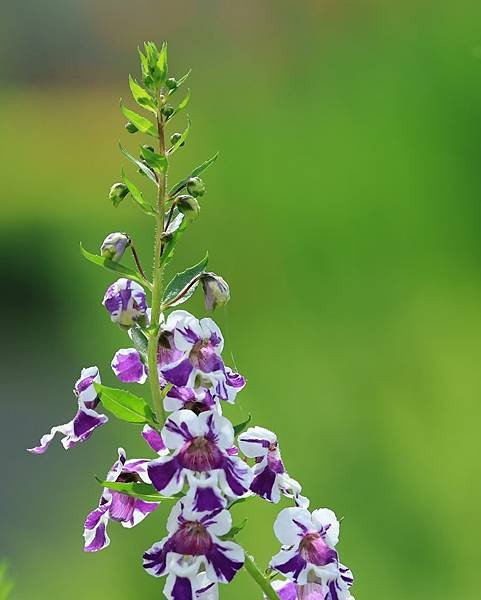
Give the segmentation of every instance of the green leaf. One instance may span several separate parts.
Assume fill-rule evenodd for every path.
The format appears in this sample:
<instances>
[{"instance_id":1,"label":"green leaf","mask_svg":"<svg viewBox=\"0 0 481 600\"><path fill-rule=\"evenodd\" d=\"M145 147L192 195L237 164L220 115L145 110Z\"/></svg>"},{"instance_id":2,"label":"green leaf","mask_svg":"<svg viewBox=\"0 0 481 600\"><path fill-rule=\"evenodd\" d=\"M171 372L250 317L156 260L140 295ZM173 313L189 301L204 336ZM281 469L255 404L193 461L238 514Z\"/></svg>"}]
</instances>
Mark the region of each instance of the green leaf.
<instances>
[{"instance_id":1,"label":"green leaf","mask_svg":"<svg viewBox=\"0 0 481 600\"><path fill-rule=\"evenodd\" d=\"M190 75L192 71L190 68L189 71L187 73L177 80L177 89L187 80Z\"/></svg>"},{"instance_id":2,"label":"green leaf","mask_svg":"<svg viewBox=\"0 0 481 600\"><path fill-rule=\"evenodd\" d=\"M226 540L230 540L234 539L236 535L242 531L245 527L249 519L245 518L244 519L240 524L236 525L233 526L228 533L222 536L219 538L225 541Z\"/></svg>"},{"instance_id":3,"label":"green leaf","mask_svg":"<svg viewBox=\"0 0 481 600\"><path fill-rule=\"evenodd\" d=\"M134 100L142 107L156 115L157 111L155 101L149 93L137 83L135 79L129 74L129 86L131 90Z\"/></svg>"},{"instance_id":4,"label":"green leaf","mask_svg":"<svg viewBox=\"0 0 481 600\"><path fill-rule=\"evenodd\" d=\"M166 236L166 242L164 246L163 252L161 257L160 266L163 267L172 259L177 244L180 238L183 234L187 228L189 224L189 219L183 218L178 225L174 231L174 232ZM169 226L168 232L170 230L173 222Z\"/></svg>"},{"instance_id":5,"label":"green leaf","mask_svg":"<svg viewBox=\"0 0 481 600\"><path fill-rule=\"evenodd\" d=\"M195 289L196 285L193 283L204 270L208 262L208 254L207 254L200 262L180 273L176 274L166 286L162 303L165 307L166 305L173 306L185 302L192 294ZM178 295L190 285L190 288L179 301L173 302Z\"/></svg>"},{"instance_id":6,"label":"green leaf","mask_svg":"<svg viewBox=\"0 0 481 600\"><path fill-rule=\"evenodd\" d=\"M119 147L122 153L148 177L156 186L158 185L157 180L154 173L152 172L150 168L146 166L143 162L137 159L132 155L119 143Z\"/></svg>"},{"instance_id":7,"label":"green leaf","mask_svg":"<svg viewBox=\"0 0 481 600\"><path fill-rule=\"evenodd\" d=\"M184 109L185 109L188 104L189 103L191 94L190 89L188 89L187 93L183 100L182 100L174 111L173 116L178 113Z\"/></svg>"},{"instance_id":8,"label":"green leaf","mask_svg":"<svg viewBox=\"0 0 481 600\"><path fill-rule=\"evenodd\" d=\"M135 395L128 391L109 387L95 383L94 386L99 395L103 406L115 416L121 420L133 423L147 423L155 426L155 416L150 407L144 399Z\"/></svg>"},{"instance_id":9,"label":"green leaf","mask_svg":"<svg viewBox=\"0 0 481 600\"><path fill-rule=\"evenodd\" d=\"M130 329L129 333L135 348L144 359L148 358L147 357L148 347L148 340L142 329L139 325L135 325Z\"/></svg>"},{"instance_id":10,"label":"green leaf","mask_svg":"<svg viewBox=\"0 0 481 600\"><path fill-rule=\"evenodd\" d=\"M249 415L247 419L243 422L239 423L239 424L234 426L234 435L237 436L240 434L247 428L251 421L252 417L252 416L249 412Z\"/></svg>"},{"instance_id":11,"label":"green leaf","mask_svg":"<svg viewBox=\"0 0 481 600\"><path fill-rule=\"evenodd\" d=\"M218 157L219 153L217 152L214 156L209 159L194 169L193 170L190 175L180 181L170 189L169 196L173 197L179 193L186 185L188 180L192 177L198 176L208 168L215 162Z\"/></svg>"},{"instance_id":12,"label":"green leaf","mask_svg":"<svg viewBox=\"0 0 481 600\"><path fill-rule=\"evenodd\" d=\"M108 270L112 271L134 281L144 286L151 288L151 284L144 279L137 271L109 259L89 252L80 243L80 250L83 256L89 261Z\"/></svg>"},{"instance_id":13,"label":"green leaf","mask_svg":"<svg viewBox=\"0 0 481 600\"><path fill-rule=\"evenodd\" d=\"M140 115L134 111L125 106L121 99L120 104L121 110L125 117L135 125L140 132L150 135L154 137L158 137L158 133L156 128L154 124L146 118Z\"/></svg>"},{"instance_id":14,"label":"green leaf","mask_svg":"<svg viewBox=\"0 0 481 600\"><path fill-rule=\"evenodd\" d=\"M124 184L126 185L134 200L142 209L147 215L155 217L156 213L151 205L145 201L142 193L136 185L126 177L124 172L122 171L121 177Z\"/></svg>"},{"instance_id":15,"label":"green leaf","mask_svg":"<svg viewBox=\"0 0 481 600\"><path fill-rule=\"evenodd\" d=\"M188 123L186 128L182 133L178 141L169 149L168 154L170 156L174 154L180 146L184 143L188 136L190 129L190 120L188 120Z\"/></svg>"},{"instance_id":16,"label":"green leaf","mask_svg":"<svg viewBox=\"0 0 481 600\"><path fill-rule=\"evenodd\" d=\"M159 55L156 67L159 73L160 81L162 83L166 81L168 73L167 45L165 41L162 45Z\"/></svg>"},{"instance_id":17,"label":"green leaf","mask_svg":"<svg viewBox=\"0 0 481 600\"><path fill-rule=\"evenodd\" d=\"M7 564L4 562L0 562L0 600L7 600L11 597L11 593L13 589L14 585L13 581L9 574Z\"/></svg>"},{"instance_id":18,"label":"green leaf","mask_svg":"<svg viewBox=\"0 0 481 600\"><path fill-rule=\"evenodd\" d=\"M159 154L150 150L150 149L145 147L141 147L141 156L147 163L151 168L157 170L158 172L165 173L167 172L168 164L166 157Z\"/></svg>"},{"instance_id":19,"label":"green leaf","mask_svg":"<svg viewBox=\"0 0 481 600\"><path fill-rule=\"evenodd\" d=\"M177 497L171 497L163 496L157 492L153 485L145 483L137 482L126 483L106 481L96 477L101 486L133 497L141 499L148 502L159 502L163 500L177 500Z\"/></svg>"}]
</instances>

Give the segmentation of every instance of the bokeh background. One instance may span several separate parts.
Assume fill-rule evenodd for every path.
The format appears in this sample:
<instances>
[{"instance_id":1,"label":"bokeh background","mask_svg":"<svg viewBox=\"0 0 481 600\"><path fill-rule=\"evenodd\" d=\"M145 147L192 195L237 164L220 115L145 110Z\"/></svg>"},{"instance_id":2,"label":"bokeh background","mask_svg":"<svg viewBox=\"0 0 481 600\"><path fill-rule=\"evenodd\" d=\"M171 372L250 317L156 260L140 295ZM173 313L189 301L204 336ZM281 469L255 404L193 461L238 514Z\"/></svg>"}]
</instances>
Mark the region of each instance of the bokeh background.
<instances>
[{"instance_id":1,"label":"bokeh background","mask_svg":"<svg viewBox=\"0 0 481 600\"><path fill-rule=\"evenodd\" d=\"M171 72L179 76L192 66L191 137L171 168L175 180L220 149L220 160L204 175L208 186L201 217L180 245L173 266L180 271L210 251L212 269L223 274L233 289L230 306L215 315L227 335L227 360L248 377L249 383L229 417L238 422L252 411L256 422L277 431L289 472L301 481L314 506L332 506L343 519L340 552L357 577L355 596L360 600L477 600L480 594L481 236L481 3L474 1L301 0L227 1L26 0L2 3L0 23L0 106L2 369L0 557L8 561L14 600L160 598L163 583L143 573L140 554L163 535L167 506L130 532L111 524L111 548L95 556L82 553L82 520L97 502L99 490L93 474L104 475L122 444L131 456L149 455L135 428L112 420L87 443L67 453L55 442L45 456L29 456L24 450L53 425L68 420L75 409L71 388L82 366L100 365L105 383L115 384L109 365L115 350L128 344L124 334L111 324L99 301L113 277L80 259L78 242L93 251L110 231L126 230L134 237L146 264L151 258L151 223L127 201L115 211L106 199L109 186L118 179L122 159L117 148L118 139L133 150L141 140L125 133L117 99L128 96L127 73L138 74L136 48L144 39L169 40ZM279 508L261 502L236 506L235 519L250 518L239 539L265 565L277 547L271 525ZM221 593L232 600L261 598L248 576L243 573ZM196 297L190 308L203 315L202 302Z\"/></svg>"}]
</instances>

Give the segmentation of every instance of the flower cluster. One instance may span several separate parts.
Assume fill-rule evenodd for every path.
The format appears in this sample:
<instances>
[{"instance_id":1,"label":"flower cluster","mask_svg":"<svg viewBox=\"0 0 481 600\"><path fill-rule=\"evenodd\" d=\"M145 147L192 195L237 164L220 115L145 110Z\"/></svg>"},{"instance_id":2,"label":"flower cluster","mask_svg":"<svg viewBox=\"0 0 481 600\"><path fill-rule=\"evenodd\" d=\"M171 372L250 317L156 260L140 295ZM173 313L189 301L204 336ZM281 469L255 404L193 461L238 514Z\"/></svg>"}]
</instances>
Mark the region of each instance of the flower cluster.
<instances>
[{"instance_id":1,"label":"flower cluster","mask_svg":"<svg viewBox=\"0 0 481 600\"><path fill-rule=\"evenodd\" d=\"M84 551L97 553L111 544L106 530L111 520L128 529L138 525L162 503L172 503L164 536L143 553L143 567L152 576L165 578L163 593L168 600L218 600L220 585L230 583L244 565L268 599L295 600L354 600L349 591L353 582L352 572L340 562L336 547L339 536L339 523L333 511L323 508L309 512L309 501L302 493L301 484L287 472L276 434L260 426L248 427L250 418L234 427L227 415L246 384L245 378L223 362L224 336L212 318L198 318L183 309L173 308L187 301L198 286L203 288L206 311L224 306L230 299L230 287L222 277L206 270L208 258L180 273L164 286L162 277L180 235L200 211L199 199L205 194L205 183L198 177L217 157L206 161L167 192L166 177L168 160L185 141L187 131L170 135L171 148L166 149L164 130L171 118L185 106L188 96L176 109L167 101L185 79L168 78L166 45L159 51L154 43L146 43L141 58L143 87L131 77L129 83L135 102L155 115L155 124L122 105L128 133L144 132L158 140L158 150L142 145L139 160L123 149L123 153L156 188L157 205L148 203L138 188L125 177L111 188L110 199L116 208L130 193L138 206L156 220L152 282L146 277L132 239L127 233L110 233L100 247L100 256L81 250L88 260L122 276L108 287L102 302L112 321L129 334L128 347L117 349L110 365L120 383L150 385L151 404L129 391L103 386L96 366L83 369L74 389L78 409L70 422L52 428L30 452L44 454L57 433L63 434L62 443L66 450L89 439L94 431L109 420L98 411L100 406L118 418L142 427L139 432L154 456L128 460L124 448L118 448L117 458L101 482L102 490L98 504L86 517L84 525ZM282 547L263 574L235 539L242 526L233 526L230 508L243 499L260 499L274 504L289 503L290 507L280 510L273 529ZM122 264L127 247L131 251L136 270Z\"/></svg>"}]
</instances>

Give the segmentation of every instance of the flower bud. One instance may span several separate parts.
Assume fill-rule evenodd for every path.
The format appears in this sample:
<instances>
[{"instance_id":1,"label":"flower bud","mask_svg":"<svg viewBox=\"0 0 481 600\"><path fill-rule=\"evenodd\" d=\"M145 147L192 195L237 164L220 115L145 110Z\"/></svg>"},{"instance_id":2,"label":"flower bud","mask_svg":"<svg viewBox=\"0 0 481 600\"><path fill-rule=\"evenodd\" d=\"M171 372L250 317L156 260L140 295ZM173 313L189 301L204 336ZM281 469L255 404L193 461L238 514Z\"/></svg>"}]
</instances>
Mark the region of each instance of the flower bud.
<instances>
[{"instance_id":1,"label":"flower bud","mask_svg":"<svg viewBox=\"0 0 481 600\"><path fill-rule=\"evenodd\" d=\"M191 177L187 183L187 189L190 194L196 197L200 197L204 195L205 191L205 184L201 178L197 177Z\"/></svg>"},{"instance_id":2,"label":"flower bud","mask_svg":"<svg viewBox=\"0 0 481 600\"><path fill-rule=\"evenodd\" d=\"M130 238L124 233L116 232L108 235L102 244L100 250L101 256L108 258L113 261L119 261L122 257L126 249L130 244Z\"/></svg>"},{"instance_id":3,"label":"flower bud","mask_svg":"<svg viewBox=\"0 0 481 600\"><path fill-rule=\"evenodd\" d=\"M155 153L155 150L153 146L147 145L143 145L142 148L149 151L153 153L154 151Z\"/></svg>"},{"instance_id":4,"label":"flower bud","mask_svg":"<svg viewBox=\"0 0 481 600\"><path fill-rule=\"evenodd\" d=\"M133 281L125 278L121 278L111 285L107 290L102 303L110 314L112 321L117 323L123 327L132 327L135 322L144 320L147 310L146 295L144 289L140 285Z\"/></svg>"},{"instance_id":5,"label":"flower bud","mask_svg":"<svg viewBox=\"0 0 481 600\"><path fill-rule=\"evenodd\" d=\"M139 130L138 129L131 121L128 121L125 125L125 129L130 133L135 133Z\"/></svg>"},{"instance_id":6,"label":"flower bud","mask_svg":"<svg viewBox=\"0 0 481 600\"><path fill-rule=\"evenodd\" d=\"M230 300L230 292L228 284L222 277L210 272L211 273L203 273L200 278L201 280L204 292L206 309L212 311L216 308L224 306Z\"/></svg>"},{"instance_id":7,"label":"flower bud","mask_svg":"<svg viewBox=\"0 0 481 600\"><path fill-rule=\"evenodd\" d=\"M120 182L112 185L109 194L109 198L112 202L116 208L124 198L128 195L129 191L126 185Z\"/></svg>"},{"instance_id":8,"label":"flower bud","mask_svg":"<svg viewBox=\"0 0 481 600\"><path fill-rule=\"evenodd\" d=\"M176 79L172 77L166 80L166 87L171 90L175 90L177 88L178 84Z\"/></svg>"},{"instance_id":9,"label":"flower bud","mask_svg":"<svg viewBox=\"0 0 481 600\"><path fill-rule=\"evenodd\" d=\"M192 195L185 194L177 197L176 201L176 205L179 211L184 214L185 217L193 221L198 215L200 211L200 207L198 201Z\"/></svg>"},{"instance_id":10,"label":"flower bud","mask_svg":"<svg viewBox=\"0 0 481 600\"><path fill-rule=\"evenodd\" d=\"M168 104L164 105L161 110L162 114L168 118L174 113L174 108L172 105Z\"/></svg>"},{"instance_id":11,"label":"flower bud","mask_svg":"<svg viewBox=\"0 0 481 600\"><path fill-rule=\"evenodd\" d=\"M174 145L181 139L182 135L182 134L178 132L174 132L170 137L170 141L172 145ZM185 142L184 142L180 145L181 147L185 145Z\"/></svg>"}]
</instances>

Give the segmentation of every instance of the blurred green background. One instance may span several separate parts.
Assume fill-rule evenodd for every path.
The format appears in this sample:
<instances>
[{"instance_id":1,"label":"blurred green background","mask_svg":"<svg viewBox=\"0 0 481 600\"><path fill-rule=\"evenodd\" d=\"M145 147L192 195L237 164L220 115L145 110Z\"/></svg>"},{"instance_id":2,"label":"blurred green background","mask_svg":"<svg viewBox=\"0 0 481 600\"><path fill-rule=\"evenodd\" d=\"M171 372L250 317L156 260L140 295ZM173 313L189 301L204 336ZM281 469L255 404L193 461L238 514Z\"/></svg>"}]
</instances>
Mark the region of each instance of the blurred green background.
<instances>
[{"instance_id":1,"label":"blurred green background","mask_svg":"<svg viewBox=\"0 0 481 600\"><path fill-rule=\"evenodd\" d=\"M146 39L170 42L170 70L179 76L192 66L191 137L171 167L174 180L220 149L221 159L204 175L208 186L200 219L183 240L172 266L181 270L210 252L212 270L223 274L232 287L232 302L215 316L227 337L226 360L248 377L248 386L229 415L236 422L252 411L256 422L277 431L289 473L301 481L314 506L329 506L343 517L340 554L356 575L355 597L359 600L477 600L480 595L481 300L481 3L469 0L388 2L381 0L222 1L26 0L2 4L0 24L0 117L2 334L2 407L0 449L4 464L0 500L0 557L7 559L14 582L13 600L161 598L163 583L143 573L141 552L163 536L167 506L130 532L111 523L111 547L96 556L82 553L82 521L98 500L99 488L92 475L104 475L121 444L131 457L149 455L135 428L114 421L68 454L55 442L45 456L30 456L24 451L53 425L70 419L75 406L71 388L82 366L100 365L105 383L115 383L108 364L117 348L129 345L125 335L111 324L100 302L112 277L80 259L79 240L93 251L110 231L126 230L133 236L147 264L151 256L151 223L130 204L112 210L106 197L109 186L118 179L122 159L116 145L119 139L133 151L140 140L125 133L117 99L128 96L127 73L138 74L136 46ZM261 502L236 506L235 519L250 518L239 539L264 565L278 548L271 525L279 508ZM221 595L232 600L261 597L243 572ZM190 308L203 314L202 302L196 297Z\"/></svg>"}]
</instances>

